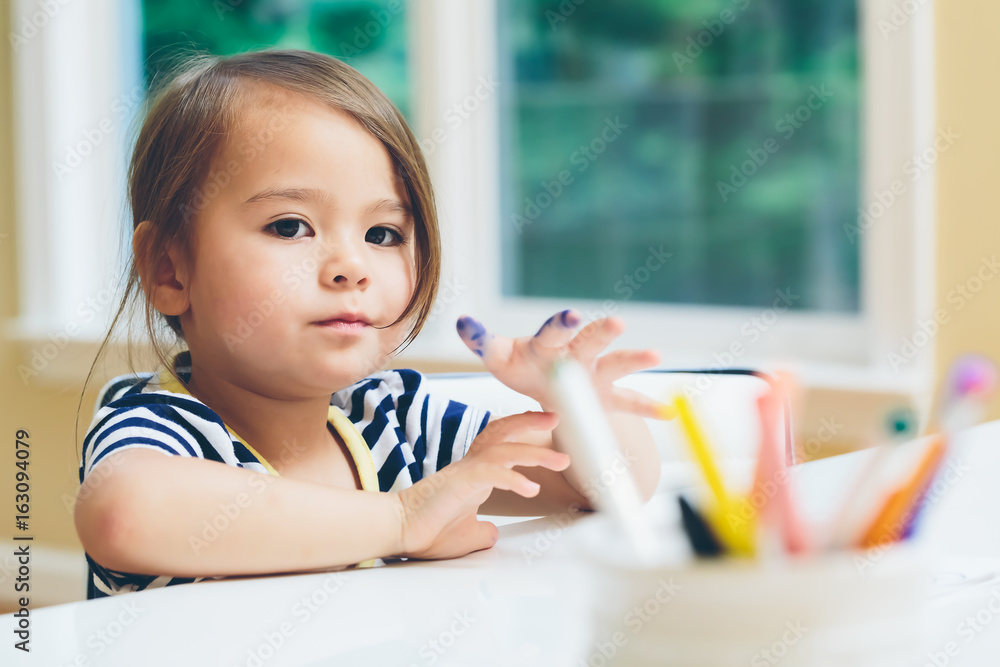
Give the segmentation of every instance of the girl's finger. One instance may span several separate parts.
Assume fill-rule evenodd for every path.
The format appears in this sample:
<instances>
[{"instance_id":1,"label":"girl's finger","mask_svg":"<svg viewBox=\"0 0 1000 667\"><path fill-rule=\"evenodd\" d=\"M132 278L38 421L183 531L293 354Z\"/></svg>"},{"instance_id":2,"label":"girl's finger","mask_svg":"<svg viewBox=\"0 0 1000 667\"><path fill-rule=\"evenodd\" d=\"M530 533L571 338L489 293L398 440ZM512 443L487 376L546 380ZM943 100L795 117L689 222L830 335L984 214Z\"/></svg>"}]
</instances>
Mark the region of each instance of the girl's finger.
<instances>
[{"instance_id":1,"label":"girl's finger","mask_svg":"<svg viewBox=\"0 0 1000 667\"><path fill-rule=\"evenodd\" d=\"M474 521L470 531L470 542L473 551L491 548L497 542L499 535L498 529L496 525L487 521Z\"/></svg>"},{"instance_id":2,"label":"girl's finger","mask_svg":"<svg viewBox=\"0 0 1000 667\"><path fill-rule=\"evenodd\" d=\"M544 467L554 471L562 471L570 465L570 459L567 454L551 449L523 443L505 443L491 449L483 455L490 463L508 468L516 466L531 467Z\"/></svg>"},{"instance_id":3,"label":"girl's finger","mask_svg":"<svg viewBox=\"0 0 1000 667\"><path fill-rule=\"evenodd\" d=\"M484 431L490 431L490 435L502 441L510 439L527 431L550 431L558 424L559 418L558 413L552 412L529 411L492 420L485 427Z\"/></svg>"},{"instance_id":4,"label":"girl's finger","mask_svg":"<svg viewBox=\"0 0 1000 667\"><path fill-rule=\"evenodd\" d=\"M611 383L631 373L653 367L659 364L661 359L659 351L653 349L637 350L630 349L611 352L598 358L593 372L594 382L599 386L603 383Z\"/></svg>"},{"instance_id":5,"label":"girl's finger","mask_svg":"<svg viewBox=\"0 0 1000 667\"><path fill-rule=\"evenodd\" d=\"M656 419L673 419L675 412L672 407L649 397L642 393L628 388L614 387L607 407L608 411L634 414L642 417Z\"/></svg>"},{"instance_id":6,"label":"girl's finger","mask_svg":"<svg viewBox=\"0 0 1000 667\"><path fill-rule=\"evenodd\" d=\"M489 370L492 361L499 356L503 358L509 357L512 344L510 339L496 336L487 330L484 325L473 317L464 315L458 318L456 325L459 336L470 350L482 359Z\"/></svg>"},{"instance_id":7,"label":"girl's finger","mask_svg":"<svg viewBox=\"0 0 1000 667\"><path fill-rule=\"evenodd\" d=\"M574 309L568 309L555 314L546 321L530 341L531 349L547 359L566 346L573 337L576 328L582 319L578 311Z\"/></svg>"},{"instance_id":8,"label":"girl's finger","mask_svg":"<svg viewBox=\"0 0 1000 667\"><path fill-rule=\"evenodd\" d=\"M593 361L612 341L623 333L625 328L624 321L617 317L609 317L593 321L586 325L569 343L569 349L572 355L584 366L589 367Z\"/></svg>"},{"instance_id":9,"label":"girl's finger","mask_svg":"<svg viewBox=\"0 0 1000 667\"><path fill-rule=\"evenodd\" d=\"M534 497L540 490L540 485L518 472L503 467L491 466L486 474L485 479L486 483L496 489L504 490L513 492L525 497Z\"/></svg>"}]
</instances>

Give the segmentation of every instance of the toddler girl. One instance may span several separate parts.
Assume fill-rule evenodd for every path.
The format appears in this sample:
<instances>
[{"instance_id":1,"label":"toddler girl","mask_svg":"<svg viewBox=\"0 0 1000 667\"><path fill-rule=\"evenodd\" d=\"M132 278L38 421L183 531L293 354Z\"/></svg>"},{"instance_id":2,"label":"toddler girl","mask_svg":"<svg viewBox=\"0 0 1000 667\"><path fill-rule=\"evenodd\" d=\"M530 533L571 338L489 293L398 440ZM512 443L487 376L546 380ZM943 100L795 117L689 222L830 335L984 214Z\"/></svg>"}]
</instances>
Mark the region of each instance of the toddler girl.
<instances>
[{"instance_id":1,"label":"toddler girl","mask_svg":"<svg viewBox=\"0 0 1000 667\"><path fill-rule=\"evenodd\" d=\"M128 174L134 249L130 279L112 331L130 302L141 299L147 331L164 369L101 391L106 398L84 439L75 522L90 567L89 598L223 576L341 568L391 557L450 558L493 546L498 530L476 513L537 515L587 504L587 481L575 476L567 456L552 446L557 419L544 378L555 356L569 353L587 366L628 450L624 453L647 499L658 481L659 461L642 417L657 414L653 400L613 386L613 380L659 362L656 351L620 351L596 358L624 328L619 318L599 319L575 334L581 316L572 309L553 316L534 336L514 339L491 335L472 317L458 320L458 334L502 383L538 401L544 410L491 420L489 412L428 394L420 372L382 369L420 331L432 307L440 274L440 243L432 188L418 144L395 106L359 72L329 56L287 49L196 60L158 92L138 136ZM172 356L158 344L159 317L186 349Z\"/></svg>"}]
</instances>

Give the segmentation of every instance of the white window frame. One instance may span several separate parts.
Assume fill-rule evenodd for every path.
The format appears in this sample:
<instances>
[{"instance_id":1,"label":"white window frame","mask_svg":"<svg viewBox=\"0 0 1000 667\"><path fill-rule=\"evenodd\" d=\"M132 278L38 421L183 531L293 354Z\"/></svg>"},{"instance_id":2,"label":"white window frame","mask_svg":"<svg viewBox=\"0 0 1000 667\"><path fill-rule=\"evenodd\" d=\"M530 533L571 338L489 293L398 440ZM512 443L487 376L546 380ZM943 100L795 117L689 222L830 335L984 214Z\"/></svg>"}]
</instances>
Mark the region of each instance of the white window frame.
<instances>
[{"instance_id":1,"label":"white window frame","mask_svg":"<svg viewBox=\"0 0 1000 667\"><path fill-rule=\"evenodd\" d=\"M425 141L443 128L447 130L429 158L438 198L445 252L442 292L434 317L406 354L422 359L477 361L455 335L454 323L461 314L472 314L494 332L511 336L529 335L553 313L568 307L578 308L590 319L613 313L625 319L628 329L609 349L654 347L663 353L663 367L771 365L794 366L826 385L846 384L909 390L925 389L933 371L933 343L904 365L893 364L890 355L900 353L902 337L911 339L918 323L934 315L934 165L872 225L863 231L861 250L861 311L859 316L789 311L731 363L725 354L735 342L748 343L740 328L762 314L763 309L622 302L609 309L606 301L505 297L501 295L500 226L511 222L501 219L497 95L487 98L483 105L455 128L447 123L449 108L474 94L481 80L497 76L496 1L431 0L412 4L415 90L425 93L418 99L415 133ZM861 201L870 203L896 179L904 179L903 165L918 152L934 144L934 107L933 2L922 3L918 12L899 25L892 22L893 0L859 0L859 29L863 60Z\"/></svg>"},{"instance_id":2,"label":"white window frame","mask_svg":"<svg viewBox=\"0 0 1000 667\"><path fill-rule=\"evenodd\" d=\"M102 299L116 285L121 222L125 209L120 146L131 135L130 118L119 118L110 106L139 82L138 2L109 1L62 4L46 25L15 53L20 294L20 316L7 331L23 341L22 363L61 334L91 352L102 335L114 300ZM485 95L476 111L457 123L452 107L474 95L484 80L497 79L496 0L424 0L408 3L412 58L414 131L426 148L438 199L444 255L441 289L433 317L402 358L478 364L454 332L459 315L472 314L499 334L515 336L531 334L553 313L574 306L592 318L611 313L605 301L502 297L501 290L499 160L498 95ZM861 314L856 316L789 311L729 365L724 353L743 338L740 327L763 314L761 309L628 302L615 304L614 313L624 318L629 328L610 348L653 347L663 351L663 367L754 365L788 362L824 373L833 385L838 377L864 377L867 384L925 389L933 371L933 343L902 368L893 370L888 358L934 310L934 179L933 167L863 235ZM932 144L934 135L933 1L922 4L919 11L889 36L882 34L894 0L859 0L863 57L862 202L870 202L895 179L911 156ZM88 159L60 183L52 167L85 132L112 116L116 128ZM40 10L36 0L17 0L12 6L14 30ZM93 301L110 301L103 312L89 318ZM77 375L79 362L54 377ZM57 366L75 355L62 355Z\"/></svg>"},{"instance_id":3,"label":"white window frame","mask_svg":"<svg viewBox=\"0 0 1000 667\"><path fill-rule=\"evenodd\" d=\"M14 78L14 105L19 277L19 316L7 326L7 336L21 344L19 367L36 373L26 380L80 381L86 371L120 298L121 257L131 249L122 231L127 209L124 186L127 159L126 142L131 138L133 118L141 111L143 97L137 3L130 0L103 0L91 3L57 1L17 0L10 5Z\"/></svg>"}]
</instances>

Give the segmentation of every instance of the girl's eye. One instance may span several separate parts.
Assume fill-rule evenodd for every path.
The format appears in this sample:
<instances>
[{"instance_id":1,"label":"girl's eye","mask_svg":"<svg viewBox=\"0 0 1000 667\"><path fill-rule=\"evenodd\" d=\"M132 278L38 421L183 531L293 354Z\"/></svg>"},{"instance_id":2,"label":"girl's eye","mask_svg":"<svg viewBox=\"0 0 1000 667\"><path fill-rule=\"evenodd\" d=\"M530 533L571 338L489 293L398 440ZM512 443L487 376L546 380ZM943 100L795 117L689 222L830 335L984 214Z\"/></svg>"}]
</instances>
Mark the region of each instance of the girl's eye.
<instances>
[{"instance_id":1,"label":"girl's eye","mask_svg":"<svg viewBox=\"0 0 1000 667\"><path fill-rule=\"evenodd\" d=\"M390 247L400 245L404 245L407 241L403 235L391 228L378 226L371 228L366 235L366 242L372 243L383 246ZM392 243L383 243L386 238L390 239Z\"/></svg>"},{"instance_id":2,"label":"girl's eye","mask_svg":"<svg viewBox=\"0 0 1000 667\"><path fill-rule=\"evenodd\" d=\"M310 229L304 221L292 218L277 221L268 225L267 229L271 230L273 234L282 238L292 240L300 238L306 235Z\"/></svg>"}]
</instances>

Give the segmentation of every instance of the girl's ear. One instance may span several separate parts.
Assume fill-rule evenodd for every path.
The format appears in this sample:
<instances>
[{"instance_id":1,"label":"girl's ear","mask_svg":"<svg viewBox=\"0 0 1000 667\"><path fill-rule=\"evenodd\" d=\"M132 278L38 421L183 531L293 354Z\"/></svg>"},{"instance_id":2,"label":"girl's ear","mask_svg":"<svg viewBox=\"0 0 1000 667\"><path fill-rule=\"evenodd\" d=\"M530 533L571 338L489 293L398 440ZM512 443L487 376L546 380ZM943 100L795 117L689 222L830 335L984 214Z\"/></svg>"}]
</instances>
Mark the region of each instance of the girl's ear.
<instances>
[{"instance_id":1,"label":"girl's ear","mask_svg":"<svg viewBox=\"0 0 1000 667\"><path fill-rule=\"evenodd\" d=\"M190 305L188 296L189 280L189 270L175 244L171 244L166 254L156 254L148 251L153 229L151 221L142 221L136 227L133 234L133 251L137 268L144 291L155 309L165 315L178 316L186 312Z\"/></svg>"}]
</instances>

